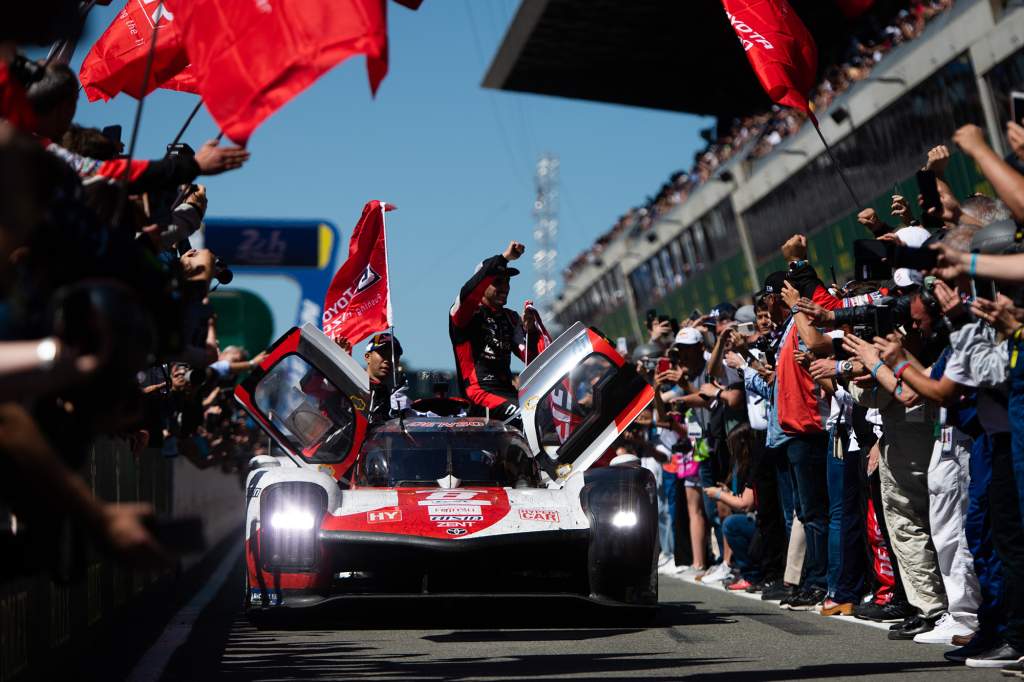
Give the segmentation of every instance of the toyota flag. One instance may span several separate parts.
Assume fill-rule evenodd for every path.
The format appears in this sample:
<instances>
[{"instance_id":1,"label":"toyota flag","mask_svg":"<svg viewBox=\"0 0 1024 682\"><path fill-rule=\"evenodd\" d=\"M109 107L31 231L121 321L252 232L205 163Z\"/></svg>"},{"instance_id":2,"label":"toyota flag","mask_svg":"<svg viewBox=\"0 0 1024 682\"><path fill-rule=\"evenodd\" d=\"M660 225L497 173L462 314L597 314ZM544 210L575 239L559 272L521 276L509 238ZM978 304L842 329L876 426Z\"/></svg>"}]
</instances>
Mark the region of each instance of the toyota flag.
<instances>
[{"instance_id":1,"label":"toyota flag","mask_svg":"<svg viewBox=\"0 0 1024 682\"><path fill-rule=\"evenodd\" d=\"M367 336L393 325L388 274L385 223L384 213L394 207L374 199L366 204L361 217L351 236L348 258L334 276L324 300L322 323L324 333L332 339L344 337L354 345Z\"/></svg>"},{"instance_id":2,"label":"toyota flag","mask_svg":"<svg viewBox=\"0 0 1024 682\"><path fill-rule=\"evenodd\" d=\"M801 109L811 114L807 95L815 85L818 62L817 47L811 35L787 0L722 0L729 21L737 35L760 82L771 99L778 104Z\"/></svg>"},{"instance_id":3,"label":"toyota flag","mask_svg":"<svg viewBox=\"0 0 1024 682\"><path fill-rule=\"evenodd\" d=\"M160 0L128 0L127 4L93 46L81 66L79 77L89 101L108 100L122 91L139 99L158 87L198 93L196 85L189 75L189 58L182 45L174 14L161 5ZM154 28L159 23L149 80L144 84L146 64L152 43Z\"/></svg>"}]
</instances>

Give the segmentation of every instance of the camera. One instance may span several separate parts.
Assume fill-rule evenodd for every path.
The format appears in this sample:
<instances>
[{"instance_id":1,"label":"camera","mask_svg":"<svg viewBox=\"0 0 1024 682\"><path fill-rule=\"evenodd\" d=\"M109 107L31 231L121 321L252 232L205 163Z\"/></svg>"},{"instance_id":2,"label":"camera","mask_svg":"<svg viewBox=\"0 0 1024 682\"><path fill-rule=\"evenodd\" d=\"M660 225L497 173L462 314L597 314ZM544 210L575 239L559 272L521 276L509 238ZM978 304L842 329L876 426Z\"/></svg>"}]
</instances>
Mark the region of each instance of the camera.
<instances>
[{"instance_id":1,"label":"camera","mask_svg":"<svg viewBox=\"0 0 1024 682\"><path fill-rule=\"evenodd\" d=\"M666 322L670 324L673 334L677 334L680 328L678 319L667 315L659 315L655 309L648 309L646 312L646 328L650 330L655 322L664 323Z\"/></svg>"},{"instance_id":2,"label":"camera","mask_svg":"<svg viewBox=\"0 0 1024 682\"><path fill-rule=\"evenodd\" d=\"M185 373L185 379L188 384L193 387L199 387L216 382L217 378L216 372L208 367L203 368L189 368Z\"/></svg>"},{"instance_id":3,"label":"camera","mask_svg":"<svg viewBox=\"0 0 1024 682\"><path fill-rule=\"evenodd\" d=\"M170 188L150 191L148 194L149 198L149 210L152 221L159 225L166 225L171 223L173 210L185 200L190 194L196 190L196 185L192 184ZM194 158L196 152L186 143L167 144L166 158L185 157Z\"/></svg>"}]
</instances>

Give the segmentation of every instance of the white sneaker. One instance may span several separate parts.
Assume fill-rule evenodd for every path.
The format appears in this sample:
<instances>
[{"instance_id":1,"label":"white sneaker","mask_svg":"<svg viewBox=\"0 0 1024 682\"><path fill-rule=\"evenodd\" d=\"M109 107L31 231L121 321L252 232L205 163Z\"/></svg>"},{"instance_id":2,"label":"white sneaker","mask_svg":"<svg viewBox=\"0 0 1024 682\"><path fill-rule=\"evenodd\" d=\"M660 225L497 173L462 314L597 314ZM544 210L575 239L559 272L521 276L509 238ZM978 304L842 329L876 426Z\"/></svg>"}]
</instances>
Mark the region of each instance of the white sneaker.
<instances>
[{"instance_id":1,"label":"white sneaker","mask_svg":"<svg viewBox=\"0 0 1024 682\"><path fill-rule=\"evenodd\" d=\"M914 641L918 643L929 643L936 644L951 645L953 636L969 636L974 634L974 630L959 622L950 613L945 613L940 618L932 630L918 634L914 637Z\"/></svg>"},{"instance_id":2,"label":"white sneaker","mask_svg":"<svg viewBox=\"0 0 1024 682\"><path fill-rule=\"evenodd\" d=\"M658 566L661 567L667 564L672 561L674 557L664 553L660 553L658 559Z\"/></svg>"},{"instance_id":3,"label":"white sneaker","mask_svg":"<svg viewBox=\"0 0 1024 682\"><path fill-rule=\"evenodd\" d=\"M708 584L720 583L730 575L731 570L727 564L723 561L713 567L701 578L701 583Z\"/></svg>"},{"instance_id":4,"label":"white sneaker","mask_svg":"<svg viewBox=\"0 0 1024 682\"><path fill-rule=\"evenodd\" d=\"M676 575L678 571L678 567L672 562L667 562L657 567L657 572L662 575Z\"/></svg>"}]
</instances>

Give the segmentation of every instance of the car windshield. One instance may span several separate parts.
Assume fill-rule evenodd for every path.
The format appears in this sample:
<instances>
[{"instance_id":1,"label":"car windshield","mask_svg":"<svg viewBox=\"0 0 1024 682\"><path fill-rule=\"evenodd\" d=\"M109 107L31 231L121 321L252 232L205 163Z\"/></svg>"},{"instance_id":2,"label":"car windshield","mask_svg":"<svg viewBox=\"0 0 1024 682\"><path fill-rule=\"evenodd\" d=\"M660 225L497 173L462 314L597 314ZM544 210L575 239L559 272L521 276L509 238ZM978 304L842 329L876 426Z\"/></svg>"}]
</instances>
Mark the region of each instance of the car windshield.
<instances>
[{"instance_id":1,"label":"car windshield","mask_svg":"<svg viewBox=\"0 0 1024 682\"><path fill-rule=\"evenodd\" d=\"M413 433L408 436L396 433L377 436L364 446L360 462L360 483L367 486L390 487L405 485L435 486L448 476L454 476L462 484L508 486L535 485L533 461L527 456L524 447L506 433Z\"/></svg>"}]
</instances>

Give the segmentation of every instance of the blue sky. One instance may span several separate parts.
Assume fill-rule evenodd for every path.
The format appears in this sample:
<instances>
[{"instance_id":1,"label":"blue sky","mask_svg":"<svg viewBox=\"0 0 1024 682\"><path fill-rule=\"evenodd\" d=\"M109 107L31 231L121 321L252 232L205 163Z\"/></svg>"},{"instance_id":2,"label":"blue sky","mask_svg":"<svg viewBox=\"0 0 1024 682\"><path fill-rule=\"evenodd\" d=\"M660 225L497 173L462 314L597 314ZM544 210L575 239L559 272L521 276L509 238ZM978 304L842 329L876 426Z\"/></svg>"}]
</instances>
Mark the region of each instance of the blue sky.
<instances>
[{"instance_id":1,"label":"blue sky","mask_svg":"<svg viewBox=\"0 0 1024 682\"><path fill-rule=\"evenodd\" d=\"M371 99L362 57L344 62L258 127L249 143L252 159L242 170L203 180L208 188L211 217L325 218L338 225L347 240L366 200L381 199L399 206L388 218L389 253L396 329L411 367L454 367L445 318L454 296L480 259L503 250L511 238L527 243L527 259L532 247L533 170L539 154L550 151L561 158L561 227L558 240L559 269L609 227L622 212L655 192L673 170L687 168L701 142L698 131L708 120L681 114L482 89L479 84L519 3L512 0L428 0L414 13L392 3L389 8L390 70L375 99ZM158 91L146 98L137 156L159 158L197 100L192 94ZM128 138L136 101L124 94L107 103L88 103L83 94L76 119L82 125L122 124ZM72 63L76 69L90 46L124 4L117 0L109 7L96 7ZM195 147L218 133L215 124L203 109L183 139ZM518 308L530 292L528 265L523 276L514 281L509 305Z\"/></svg>"}]
</instances>

